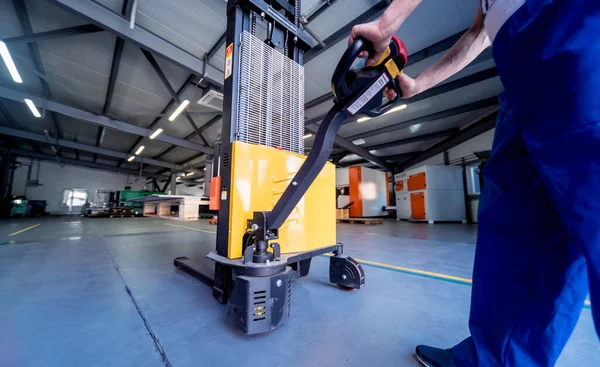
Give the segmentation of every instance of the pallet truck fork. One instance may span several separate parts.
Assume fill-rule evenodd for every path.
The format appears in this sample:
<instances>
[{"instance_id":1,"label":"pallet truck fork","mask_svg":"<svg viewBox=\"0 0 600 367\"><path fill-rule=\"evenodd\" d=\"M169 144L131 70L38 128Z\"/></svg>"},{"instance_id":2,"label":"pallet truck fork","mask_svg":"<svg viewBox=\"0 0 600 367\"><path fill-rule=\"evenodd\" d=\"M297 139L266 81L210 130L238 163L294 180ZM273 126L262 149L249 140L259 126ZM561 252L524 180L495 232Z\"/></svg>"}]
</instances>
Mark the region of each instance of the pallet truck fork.
<instances>
[{"instance_id":1,"label":"pallet truck fork","mask_svg":"<svg viewBox=\"0 0 600 367\"><path fill-rule=\"evenodd\" d=\"M212 183L220 199L216 249L206 256L214 262L214 273L198 260L182 257L174 259L175 266L192 274L213 287L213 295L219 302L227 304L227 316L230 322L246 334L255 334L271 331L284 323L290 315L292 280L309 274L311 258L330 252L330 281L345 290L358 289L364 286L365 276L359 263L343 254L343 245L335 242L335 167L328 161L338 129L349 118L361 115L373 117L386 113L399 102L401 94L395 80L407 62L406 51L401 41L394 37L384 55L374 65L357 69L352 68L362 51L371 51L370 43L362 39L355 40L339 61L332 78L334 105L321 123L308 156L302 155L304 147L303 84L303 54L311 48L312 40L303 32L299 14L300 0L229 0L226 46L223 129L217 167ZM393 88L398 96L382 105L384 87ZM265 39L259 40L258 19L266 24Z\"/></svg>"}]
</instances>

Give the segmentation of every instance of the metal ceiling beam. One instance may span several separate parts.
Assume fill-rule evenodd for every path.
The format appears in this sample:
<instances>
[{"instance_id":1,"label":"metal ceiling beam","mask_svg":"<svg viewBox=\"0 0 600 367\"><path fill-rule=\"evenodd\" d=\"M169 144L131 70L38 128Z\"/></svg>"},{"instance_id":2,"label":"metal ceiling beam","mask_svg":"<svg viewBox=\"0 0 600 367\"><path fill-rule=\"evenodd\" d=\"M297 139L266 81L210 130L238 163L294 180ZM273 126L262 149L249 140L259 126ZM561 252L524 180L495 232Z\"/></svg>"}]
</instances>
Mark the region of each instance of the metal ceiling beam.
<instances>
[{"instance_id":1,"label":"metal ceiling beam","mask_svg":"<svg viewBox=\"0 0 600 367\"><path fill-rule=\"evenodd\" d=\"M354 25L368 22L382 14L389 4L390 4L391 0L383 0L364 12L360 15L349 22L322 42L326 45L324 46L318 45L305 54L304 59L305 64L310 61L336 44L349 36Z\"/></svg>"},{"instance_id":2,"label":"metal ceiling beam","mask_svg":"<svg viewBox=\"0 0 600 367\"><path fill-rule=\"evenodd\" d=\"M445 137L452 135L460 131L459 127L450 129L439 131L431 133L414 136L386 143L369 146L366 146L365 149L374 150L384 149L408 144L418 142L430 140L438 138Z\"/></svg>"},{"instance_id":3,"label":"metal ceiling beam","mask_svg":"<svg viewBox=\"0 0 600 367\"><path fill-rule=\"evenodd\" d=\"M217 115L200 127L200 132L204 131L222 119L222 115ZM177 148L177 146L172 146L157 155L152 158L157 159L158 159L173 151L173 150ZM194 136L197 132L192 132L182 139L187 140ZM195 159L199 158L203 155L202 154L191 157Z\"/></svg>"},{"instance_id":4,"label":"metal ceiling beam","mask_svg":"<svg viewBox=\"0 0 600 367\"><path fill-rule=\"evenodd\" d=\"M181 104L181 100L171 85L166 76L151 53L143 49L140 49L148 61L159 78L161 82L168 91L174 101L175 100L179 104ZM208 146L209 145L207 141L199 130L197 125L186 111L182 111L182 113L185 117L188 122L196 132L204 144L204 145Z\"/></svg>"},{"instance_id":5,"label":"metal ceiling beam","mask_svg":"<svg viewBox=\"0 0 600 367\"><path fill-rule=\"evenodd\" d=\"M486 80L494 78L498 76L498 72L496 67L493 67L441 85L430 89L409 99L403 100L406 104L410 104L456 90ZM333 98L333 92L313 100L309 102L313 107L317 105ZM320 115L305 121L305 125L315 124L316 123L322 121L326 114L322 114Z\"/></svg>"},{"instance_id":6,"label":"metal ceiling beam","mask_svg":"<svg viewBox=\"0 0 600 367\"><path fill-rule=\"evenodd\" d=\"M48 100L7 88L0 87L0 98L3 98L21 103L24 103L24 99L28 98L32 100L36 106L83 121L143 137L149 136L152 132L151 130L117 120L109 118L75 108L64 105ZM167 135L163 133L156 137L156 140L171 144L180 146L195 151L212 154L214 149Z\"/></svg>"},{"instance_id":7,"label":"metal ceiling beam","mask_svg":"<svg viewBox=\"0 0 600 367\"><path fill-rule=\"evenodd\" d=\"M26 35L34 34L25 4L23 0L13 0L13 4L21 27ZM45 75L45 71L36 42L30 42L28 45L29 51L34 65L38 72ZM46 98L52 99L52 94L48 83L45 78L40 78L40 80L44 94ZM58 137L62 137L62 132L55 115L50 112L50 118L54 126L55 133Z\"/></svg>"},{"instance_id":8,"label":"metal ceiling beam","mask_svg":"<svg viewBox=\"0 0 600 367\"><path fill-rule=\"evenodd\" d=\"M85 161L62 157L60 162L76 166L98 169L120 173L130 174L136 176L140 175L140 170L125 169L110 165ZM34 152L21 149L10 149L10 152L22 157L34 158L52 161L55 161L56 156L47 154ZM145 177L160 178L165 178L165 176L153 173L141 171L141 175Z\"/></svg>"},{"instance_id":9,"label":"metal ceiling beam","mask_svg":"<svg viewBox=\"0 0 600 367\"><path fill-rule=\"evenodd\" d=\"M323 0L324 3L322 5L309 15L307 16L306 20L306 24L307 24L313 21L338 0Z\"/></svg>"},{"instance_id":10,"label":"metal ceiling beam","mask_svg":"<svg viewBox=\"0 0 600 367\"><path fill-rule=\"evenodd\" d=\"M133 29L130 28L129 21L119 14L115 13L99 4L92 1L70 0L47 0L47 1L84 18L102 28L126 40L135 44L144 49L162 57L180 66L194 74L201 75L205 71L206 73L205 80L218 86L223 87L223 74L217 69L210 65L204 65L203 60L148 31L138 25Z\"/></svg>"},{"instance_id":11,"label":"metal ceiling beam","mask_svg":"<svg viewBox=\"0 0 600 367\"><path fill-rule=\"evenodd\" d=\"M381 167L392 172L392 168L385 161L378 157L372 154L368 151L336 135L335 144ZM315 134L317 133L318 127L308 126L305 128Z\"/></svg>"},{"instance_id":12,"label":"metal ceiling beam","mask_svg":"<svg viewBox=\"0 0 600 367\"><path fill-rule=\"evenodd\" d=\"M224 43L225 45L226 37L226 32L224 32L215 43L209 50L205 55L205 63L208 63L210 60L217 52Z\"/></svg>"},{"instance_id":13,"label":"metal ceiling beam","mask_svg":"<svg viewBox=\"0 0 600 367\"><path fill-rule=\"evenodd\" d=\"M123 159L127 159L129 155L125 153L84 144L61 139L52 139L50 144L62 147L85 151L101 155ZM45 135L39 135L34 133L0 126L0 134L48 144L48 140ZM175 164L150 158L140 157L136 157L144 163L161 167L164 167L175 170L184 170L190 168L185 166Z\"/></svg>"},{"instance_id":14,"label":"metal ceiling beam","mask_svg":"<svg viewBox=\"0 0 600 367\"><path fill-rule=\"evenodd\" d=\"M477 136L492 129L496 126L496 123L498 112L496 111L472 124L459 132L423 151L414 157L400 164L398 168L400 171L406 168L417 164L444 152Z\"/></svg>"},{"instance_id":15,"label":"metal ceiling beam","mask_svg":"<svg viewBox=\"0 0 600 367\"><path fill-rule=\"evenodd\" d=\"M116 38L115 46L111 63L111 67L105 100L102 112L102 115L107 116L109 112L112 100L117 77L119 72L121 59L124 47L124 40L120 37ZM128 20L131 16L132 8L132 2L129 0L124 0L121 12ZM96 147L99 147L105 133L105 127L99 127L96 139ZM93 157L93 162L96 162L97 156L95 153Z\"/></svg>"},{"instance_id":16,"label":"metal ceiling beam","mask_svg":"<svg viewBox=\"0 0 600 367\"><path fill-rule=\"evenodd\" d=\"M93 24L84 24L86 25L75 26L44 32L33 33L21 36L6 38L1 41L7 44L26 43L43 41L53 39L73 36L104 31L103 29Z\"/></svg>"},{"instance_id":17,"label":"metal ceiling beam","mask_svg":"<svg viewBox=\"0 0 600 367\"><path fill-rule=\"evenodd\" d=\"M409 152L400 154L392 155L381 157L380 158L386 161L398 162L399 161L416 155L420 153L420 152L416 151L418 152ZM347 167L360 164L371 163L373 163L365 159L361 159L359 160L355 160L339 166L346 167Z\"/></svg>"},{"instance_id":18,"label":"metal ceiling beam","mask_svg":"<svg viewBox=\"0 0 600 367\"><path fill-rule=\"evenodd\" d=\"M378 135L387 133L408 127L409 126L450 117L484 108L493 106L498 104L497 96L490 98L460 106L443 111L417 118L412 119L373 130L347 137L346 140L353 141L357 139L362 139Z\"/></svg>"}]
</instances>

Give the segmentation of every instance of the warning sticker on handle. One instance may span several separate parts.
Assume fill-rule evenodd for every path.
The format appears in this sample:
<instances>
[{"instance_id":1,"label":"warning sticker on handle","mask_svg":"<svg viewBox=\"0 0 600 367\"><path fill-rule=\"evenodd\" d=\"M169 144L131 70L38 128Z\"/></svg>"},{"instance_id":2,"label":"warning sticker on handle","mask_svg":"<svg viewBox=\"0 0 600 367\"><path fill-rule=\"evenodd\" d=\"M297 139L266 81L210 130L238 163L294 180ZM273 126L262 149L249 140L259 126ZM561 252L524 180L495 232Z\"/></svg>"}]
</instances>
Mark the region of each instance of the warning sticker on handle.
<instances>
[{"instance_id":1,"label":"warning sticker on handle","mask_svg":"<svg viewBox=\"0 0 600 367\"><path fill-rule=\"evenodd\" d=\"M383 89L390 80L388 76L384 73L376 80L368 90L364 93L353 103L347 109L348 112L353 115L357 113L362 108L382 89Z\"/></svg>"}]
</instances>

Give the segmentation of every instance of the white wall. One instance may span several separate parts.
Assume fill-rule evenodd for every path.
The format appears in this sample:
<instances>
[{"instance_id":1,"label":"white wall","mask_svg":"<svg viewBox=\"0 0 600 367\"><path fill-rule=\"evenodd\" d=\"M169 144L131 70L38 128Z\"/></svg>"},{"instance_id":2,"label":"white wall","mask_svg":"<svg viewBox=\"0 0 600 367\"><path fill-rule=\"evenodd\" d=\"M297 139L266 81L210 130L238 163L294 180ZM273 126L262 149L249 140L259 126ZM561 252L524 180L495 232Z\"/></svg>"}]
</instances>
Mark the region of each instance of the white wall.
<instances>
[{"instance_id":1,"label":"white wall","mask_svg":"<svg viewBox=\"0 0 600 367\"><path fill-rule=\"evenodd\" d=\"M144 177L134 182L136 178L130 175L70 165L66 164L62 166L54 162L34 160L34 166L32 170L32 179L36 179L38 161L40 164L39 182L43 186L35 187L26 187L28 166L23 165L15 170L13 185L13 195L24 195L31 200L47 200L46 211L50 213L60 213L63 190L73 188L86 190L89 196L93 195L95 190L107 190L112 191L123 190L126 185L132 186L132 190L142 190L146 181ZM29 165L32 161L27 158L19 158L18 162Z\"/></svg>"}]
</instances>

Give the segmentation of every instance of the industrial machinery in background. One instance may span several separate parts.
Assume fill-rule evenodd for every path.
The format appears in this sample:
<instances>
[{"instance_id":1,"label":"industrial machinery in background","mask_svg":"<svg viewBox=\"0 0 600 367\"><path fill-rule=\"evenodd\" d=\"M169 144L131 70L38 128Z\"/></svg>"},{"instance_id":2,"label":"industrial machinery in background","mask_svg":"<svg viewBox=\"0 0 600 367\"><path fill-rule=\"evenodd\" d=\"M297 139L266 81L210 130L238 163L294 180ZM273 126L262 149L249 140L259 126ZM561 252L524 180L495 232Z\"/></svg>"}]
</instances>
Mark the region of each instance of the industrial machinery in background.
<instances>
[{"instance_id":1,"label":"industrial machinery in background","mask_svg":"<svg viewBox=\"0 0 600 367\"><path fill-rule=\"evenodd\" d=\"M81 210L81 216L94 217L126 217L143 216L143 212L144 204L140 202L132 202L127 200L159 194L163 194L163 192L145 191L132 191L130 187L126 186L124 190L118 191L95 190L92 200L88 200L83 206Z\"/></svg>"},{"instance_id":2,"label":"industrial machinery in background","mask_svg":"<svg viewBox=\"0 0 600 367\"><path fill-rule=\"evenodd\" d=\"M332 80L335 104L321 123L309 155L304 155L304 83L303 54L312 47L312 41L301 28L300 0L228 0L227 19L223 124L217 177L212 178L211 183L219 209L216 244L216 250L207 255L214 263L207 264L205 259L181 257L174 260L176 266L194 275L212 286L214 297L222 303L227 303L227 317L231 323L247 334L267 332L283 324L290 315L292 280L309 274L312 257L330 252L330 281L344 289L358 289L364 285L364 273L357 261L343 255L343 245L336 242L335 166L328 162L337 132L346 119L360 115L377 116L390 110L399 100L400 92L395 80L407 62L406 49L396 37L390 44L388 51L373 67L351 69L361 52L372 52L372 46L363 39L357 39L345 52L336 68ZM395 89L398 97L381 106L385 86Z\"/></svg>"},{"instance_id":3,"label":"industrial machinery in background","mask_svg":"<svg viewBox=\"0 0 600 367\"><path fill-rule=\"evenodd\" d=\"M388 212L383 209L390 205L390 192L388 182L389 178L387 172L385 172L360 166L353 166L345 168L336 168L336 188L339 194L337 198L337 208L344 208L348 205L349 213L349 217L361 218L387 216Z\"/></svg>"},{"instance_id":4,"label":"industrial machinery in background","mask_svg":"<svg viewBox=\"0 0 600 367\"><path fill-rule=\"evenodd\" d=\"M397 218L406 220L427 222L432 223L437 222L456 221L466 223L465 196L462 167L442 165L427 165L421 167L405 171L394 176L394 186L396 197Z\"/></svg>"}]
</instances>

